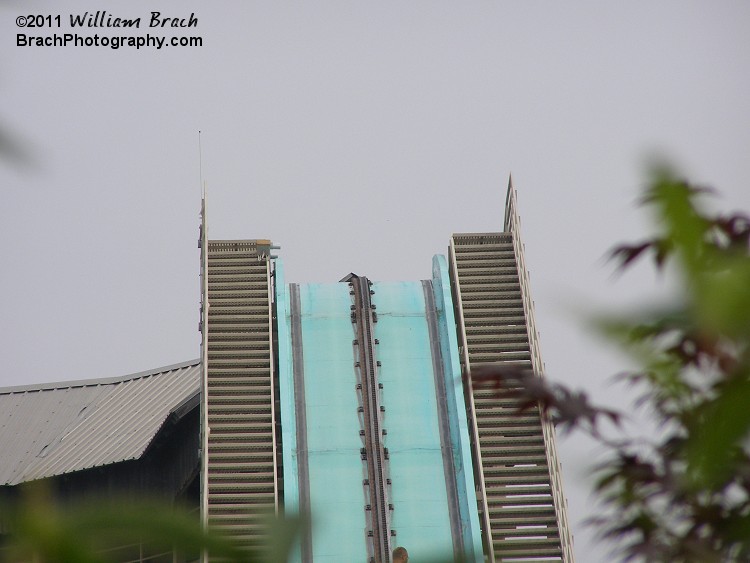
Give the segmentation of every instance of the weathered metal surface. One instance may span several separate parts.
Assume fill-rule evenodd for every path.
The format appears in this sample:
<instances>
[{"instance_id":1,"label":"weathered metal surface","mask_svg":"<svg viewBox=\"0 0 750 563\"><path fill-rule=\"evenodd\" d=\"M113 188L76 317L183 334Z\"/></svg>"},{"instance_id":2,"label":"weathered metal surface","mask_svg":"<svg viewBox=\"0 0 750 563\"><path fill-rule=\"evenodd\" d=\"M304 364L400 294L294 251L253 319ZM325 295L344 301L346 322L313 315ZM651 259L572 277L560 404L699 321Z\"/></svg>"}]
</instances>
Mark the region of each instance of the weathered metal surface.
<instances>
[{"instance_id":1,"label":"weathered metal surface","mask_svg":"<svg viewBox=\"0 0 750 563\"><path fill-rule=\"evenodd\" d=\"M199 392L200 368L197 360L124 377L33 385L0 389L0 449L3 461L0 465L0 485L15 485L20 483L138 458L142 456L172 410Z\"/></svg>"}]
</instances>

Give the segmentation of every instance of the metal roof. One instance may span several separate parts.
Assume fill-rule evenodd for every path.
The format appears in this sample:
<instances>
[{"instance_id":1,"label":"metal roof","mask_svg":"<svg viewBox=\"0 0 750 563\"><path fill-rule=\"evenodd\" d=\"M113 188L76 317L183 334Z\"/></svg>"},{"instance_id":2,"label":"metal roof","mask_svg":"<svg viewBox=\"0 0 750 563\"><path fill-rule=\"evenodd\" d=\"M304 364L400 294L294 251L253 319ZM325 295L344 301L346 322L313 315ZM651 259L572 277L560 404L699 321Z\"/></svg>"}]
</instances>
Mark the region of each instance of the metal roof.
<instances>
[{"instance_id":1,"label":"metal roof","mask_svg":"<svg viewBox=\"0 0 750 563\"><path fill-rule=\"evenodd\" d=\"M123 377L0 388L0 485L11 485L141 457L169 415L200 391L200 360L187 362Z\"/></svg>"}]
</instances>

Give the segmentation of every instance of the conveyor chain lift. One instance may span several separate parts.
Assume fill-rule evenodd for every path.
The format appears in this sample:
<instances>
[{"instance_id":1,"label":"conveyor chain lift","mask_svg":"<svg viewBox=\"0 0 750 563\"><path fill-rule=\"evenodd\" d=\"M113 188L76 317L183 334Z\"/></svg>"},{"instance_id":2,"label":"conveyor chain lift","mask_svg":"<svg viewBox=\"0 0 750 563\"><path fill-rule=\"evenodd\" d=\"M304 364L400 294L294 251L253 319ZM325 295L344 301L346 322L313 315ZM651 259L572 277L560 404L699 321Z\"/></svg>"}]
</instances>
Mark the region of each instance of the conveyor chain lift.
<instances>
[{"instance_id":1,"label":"conveyor chain lift","mask_svg":"<svg viewBox=\"0 0 750 563\"><path fill-rule=\"evenodd\" d=\"M377 370L379 363L375 358L375 342L372 326L377 319L371 299L371 283L366 277L352 276L348 279L354 300L352 316L352 321L357 324L355 346L357 352L358 388L362 399L360 407L365 445L361 453L367 466L367 478L364 483L370 502L366 507L372 528L367 537L372 541L371 561L378 563L386 563L390 561L390 539L392 532L390 526L390 512L388 488L389 482L386 469L387 451L383 443L384 431L381 418L383 410L380 399L381 394Z\"/></svg>"}]
</instances>

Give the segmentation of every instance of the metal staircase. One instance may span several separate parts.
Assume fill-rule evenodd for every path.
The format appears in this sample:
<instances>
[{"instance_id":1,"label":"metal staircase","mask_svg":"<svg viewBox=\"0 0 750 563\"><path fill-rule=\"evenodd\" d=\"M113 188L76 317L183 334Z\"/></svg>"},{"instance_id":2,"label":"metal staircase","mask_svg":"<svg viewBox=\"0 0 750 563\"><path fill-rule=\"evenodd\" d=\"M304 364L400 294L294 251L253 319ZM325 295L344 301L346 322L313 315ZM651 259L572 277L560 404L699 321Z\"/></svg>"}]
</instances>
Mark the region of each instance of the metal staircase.
<instances>
[{"instance_id":1,"label":"metal staircase","mask_svg":"<svg viewBox=\"0 0 750 563\"><path fill-rule=\"evenodd\" d=\"M278 479L276 461L275 403L273 379L273 361L270 241L222 241L204 241L207 248L207 263L204 267L205 286L203 326L205 375L204 388L204 464L203 499L204 521L246 545L263 545L265 516L276 511L278 504Z\"/></svg>"},{"instance_id":2,"label":"metal staircase","mask_svg":"<svg viewBox=\"0 0 750 563\"><path fill-rule=\"evenodd\" d=\"M467 383L467 411L473 436L473 449L480 515L486 549L490 561L573 561L565 521L563 500L553 483L559 484L556 456L549 446L554 431L536 406L518 415L516 399L499 397L491 387L474 387L469 379ZM490 363L507 363L538 369L535 346L530 344L529 334L535 335L533 326L529 327L527 298L523 290L512 232L478 234L455 234L450 245L451 276L459 326L459 344L462 348L462 362L467 373L474 366Z\"/></svg>"}]
</instances>

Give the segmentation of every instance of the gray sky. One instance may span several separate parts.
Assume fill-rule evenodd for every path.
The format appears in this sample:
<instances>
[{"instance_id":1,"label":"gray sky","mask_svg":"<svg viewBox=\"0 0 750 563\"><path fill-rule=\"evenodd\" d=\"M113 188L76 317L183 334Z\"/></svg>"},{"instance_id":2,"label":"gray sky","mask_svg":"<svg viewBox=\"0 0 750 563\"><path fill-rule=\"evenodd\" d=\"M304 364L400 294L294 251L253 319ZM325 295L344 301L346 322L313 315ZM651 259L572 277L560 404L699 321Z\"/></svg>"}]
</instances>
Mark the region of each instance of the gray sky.
<instances>
[{"instance_id":1,"label":"gray sky","mask_svg":"<svg viewBox=\"0 0 750 563\"><path fill-rule=\"evenodd\" d=\"M750 209L750 43L748 2L334 2L44 1L6 2L0 4L0 125L31 150L34 166L0 162L0 233L3 369L0 386L120 375L199 357L198 215L200 192L197 130L203 130L203 175L209 190L209 231L211 238L270 238L281 247L289 282L335 281L351 270L381 281L429 278L432 254L445 252L451 232L500 230L508 173L516 184L543 353L551 377L589 391L600 401L628 409L627 395L608 386L609 377L623 367L622 358L584 331L584 311L638 302L654 282L646 267L616 279L601 258L615 242L643 238L646 219L633 206L649 154L667 155L687 176L721 189L720 207ZM142 18L141 28L122 35L202 36L202 48L17 47L16 34L78 33L85 37L119 35L118 29L70 29L69 16L103 8L115 17ZM579 523L593 512L584 475L596 452L586 440L567 438L560 445L579 562L604 561L607 547L591 543L591 532ZM199 18L196 28L158 31L147 28L152 9L168 16ZM17 28L16 16L38 14L62 15L61 29Z\"/></svg>"}]
</instances>

